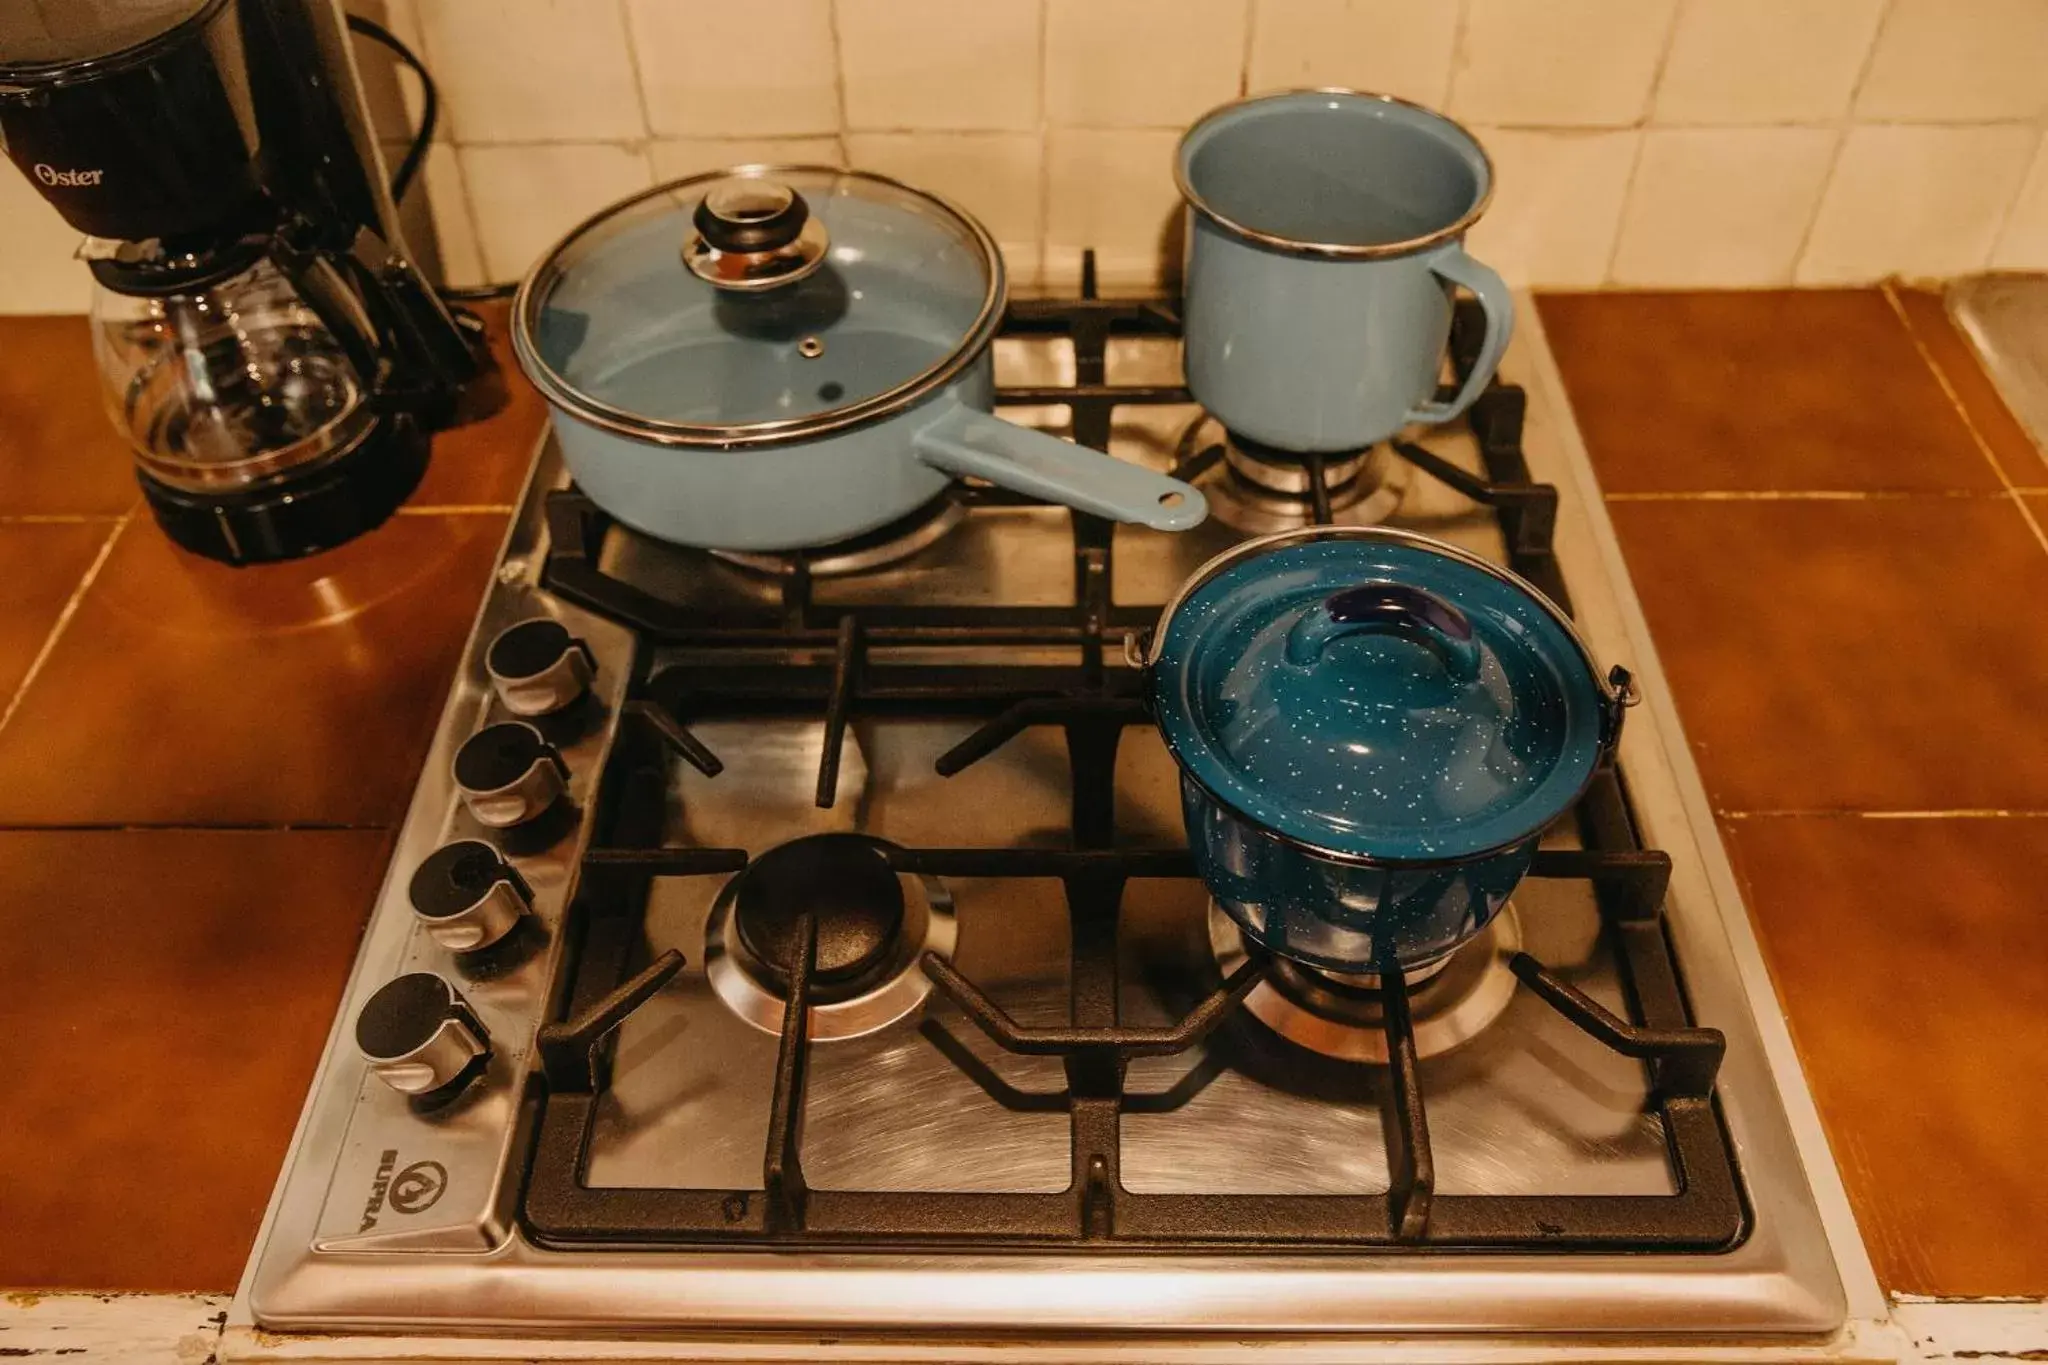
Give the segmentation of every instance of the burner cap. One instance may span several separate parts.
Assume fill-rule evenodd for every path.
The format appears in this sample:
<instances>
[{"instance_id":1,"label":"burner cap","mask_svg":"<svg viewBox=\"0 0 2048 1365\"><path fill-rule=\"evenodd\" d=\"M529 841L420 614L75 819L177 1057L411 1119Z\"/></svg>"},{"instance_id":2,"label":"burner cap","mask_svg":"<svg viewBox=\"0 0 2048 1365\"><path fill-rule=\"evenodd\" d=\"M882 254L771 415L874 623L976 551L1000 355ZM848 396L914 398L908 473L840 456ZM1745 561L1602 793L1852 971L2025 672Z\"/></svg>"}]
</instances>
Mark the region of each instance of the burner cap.
<instances>
[{"instance_id":1,"label":"burner cap","mask_svg":"<svg viewBox=\"0 0 2048 1365\"><path fill-rule=\"evenodd\" d=\"M839 985L856 979L885 962L902 928L905 904L902 887L881 849L872 840L853 834L822 834L796 840L765 852L741 873L735 901L736 926L743 946L762 966L783 982L801 949L801 918L808 911L817 923L817 946L813 980L820 985Z\"/></svg>"}]
</instances>

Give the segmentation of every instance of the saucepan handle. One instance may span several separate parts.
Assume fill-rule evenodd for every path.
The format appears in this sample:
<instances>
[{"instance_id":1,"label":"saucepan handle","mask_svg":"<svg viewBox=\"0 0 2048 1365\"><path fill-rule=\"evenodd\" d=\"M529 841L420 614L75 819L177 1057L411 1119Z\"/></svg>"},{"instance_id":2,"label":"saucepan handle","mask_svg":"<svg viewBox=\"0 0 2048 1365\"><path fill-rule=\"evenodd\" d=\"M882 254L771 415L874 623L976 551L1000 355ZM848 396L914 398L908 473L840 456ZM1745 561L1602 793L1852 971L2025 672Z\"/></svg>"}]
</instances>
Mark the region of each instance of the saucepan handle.
<instances>
[{"instance_id":1,"label":"saucepan handle","mask_svg":"<svg viewBox=\"0 0 2048 1365\"><path fill-rule=\"evenodd\" d=\"M1469 619L1453 604L1426 590L1394 582L1371 582L1338 591L1311 607L1290 629L1284 646L1287 662L1304 668L1315 665L1329 645L1340 638L1362 634L1392 635L1421 645L1435 655L1451 678L1465 683L1479 676L1481 656Z\"/></svg>"},{"instance_id":2,"label":"saucepan handle","mask_svg":"<svg viewBox=\"0 0 2048 1365\"><path fill-rule=\"evenodd\" d=\"M921 461L950 473L980 478L1008 489L1051 500L1104 517L1167 531L1181 531L1197 525L1207 516L1204 496L1190 485L1123 460L1000 419L957 402L914 435L913 448Z\"/></svg>"},{"instance_id":3,"label":"saucepan handle","mask_svg":"<svg viewBox=\"0 0 2048 1365\"><path fill-rule=\"evenodd\" d=\"M1495 271L1469 255L1459 243L1453 242L1437 249L1426 262L1431 271L1451 284L1462 286L1475 296L1484 314L1485 330L1477 358L1458 393L1447 404L1432 399L1417 405L1406 414L1406 422L1438 425L1463 413L1492 380L1513 333L1514 307L1511 290Z\"/></svg>"}]
</instances>

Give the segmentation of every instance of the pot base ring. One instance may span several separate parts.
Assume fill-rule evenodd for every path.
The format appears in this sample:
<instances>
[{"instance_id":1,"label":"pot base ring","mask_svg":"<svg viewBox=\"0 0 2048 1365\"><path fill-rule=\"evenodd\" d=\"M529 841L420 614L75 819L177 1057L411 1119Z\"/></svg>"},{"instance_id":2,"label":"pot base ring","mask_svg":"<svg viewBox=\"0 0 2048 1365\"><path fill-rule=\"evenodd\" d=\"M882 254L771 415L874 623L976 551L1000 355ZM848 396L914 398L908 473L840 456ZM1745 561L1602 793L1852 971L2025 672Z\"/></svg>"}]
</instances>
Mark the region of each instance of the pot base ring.
<instances>
[{"instance_id":1,"label":"pot base ring","mask_svg":"<svg viewBox=\"0 0 2048 1365\"><path fill-rule=\"evenodd\" d=\"M843 577L886 567L916 555L945 536L965 519L967 508L949 490L874 531L832 545L803 550L780 552L710 550L712 557L748 571L774 577L792 577L802 564L813 578Z\"/></svg>"},{"instance_id":2,"label":"pot base ring","mask_svg":"<svg viewBox=\"0 0 2048 1365\"><path fill-rule=\"evenodd\" d=\"M1206 435L1221 438L1225 456L1192 482L1207 498L1212 519L1246 534L1259 535L1311 525L1315 520L1306 465L1300 457L1263 449L1253 450L1221 429L1214 418L1203 413L1182 437L1180 456L1191 455ZM1383 443L1363 451L1327 457L1323 473L1335 525L1376 525L1384 522L1399 509L1405 493L1408 467Z\"/></svg>"},{"instance_id":3,"label":"pot base ring","mask_svg":"<svg viewBox=\"0 0 2048 1365\"><path fill-rule=\"evenodd\" d=\"M1376 979L1366 975L1336 976L1276 956L1272 974L1246 997L1245 1009L1264 1026L1294 1045L1340 1060L1378 1064L1388 1060ZM1438 963L1408 974L1411 1018L1419 1057L1445 1054L1479 1034L1503 1013L1519 986L1508 964L1521 947L1519 917L1513 902L1506 904L1484 931ZM1226 976L1248 956L1237 922L1211 901L1207 929L1219 967Z\"/></svg>"}]
</instances>

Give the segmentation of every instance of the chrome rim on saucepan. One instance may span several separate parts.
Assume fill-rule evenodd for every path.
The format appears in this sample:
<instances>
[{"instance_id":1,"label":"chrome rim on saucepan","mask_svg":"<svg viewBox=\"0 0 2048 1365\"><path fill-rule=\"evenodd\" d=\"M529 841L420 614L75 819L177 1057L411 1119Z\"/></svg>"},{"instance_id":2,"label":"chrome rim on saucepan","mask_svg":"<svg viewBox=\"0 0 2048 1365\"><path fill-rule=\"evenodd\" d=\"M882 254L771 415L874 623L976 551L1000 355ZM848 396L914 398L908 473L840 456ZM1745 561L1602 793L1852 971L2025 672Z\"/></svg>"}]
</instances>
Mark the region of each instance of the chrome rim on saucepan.
<instances>
[{"instance_id":1,"label":"chrome rim on saucepan","mask_svg":"<svg viewBox=\"0 0 2048 1365\"><path fill-rule=\"evenodd\" d=\"M577 225L543 254L541 262L521 284L512 309L512 343L529 377L549 402L586 423L642 441L671 446L729 448L801 441L857 427L905 411L950 383L976 361L994 337L1007 301L1007 277L1000 251L984 226L947 199L878 173L824 166L750 164L666 182L611 205ZM599 400L562 375L543 355L535 334L538 311L579 242L648 201L704 199L714 188L738 179L779 182L793 178L818 177L858 182L907 197L938 213L979 251L987 286L978 311L951 350L915 374L874 395L813 414L788 419L692 424L638 414ZM698 266L686 256L678 265Z\"/></svg>"}]
</instances>

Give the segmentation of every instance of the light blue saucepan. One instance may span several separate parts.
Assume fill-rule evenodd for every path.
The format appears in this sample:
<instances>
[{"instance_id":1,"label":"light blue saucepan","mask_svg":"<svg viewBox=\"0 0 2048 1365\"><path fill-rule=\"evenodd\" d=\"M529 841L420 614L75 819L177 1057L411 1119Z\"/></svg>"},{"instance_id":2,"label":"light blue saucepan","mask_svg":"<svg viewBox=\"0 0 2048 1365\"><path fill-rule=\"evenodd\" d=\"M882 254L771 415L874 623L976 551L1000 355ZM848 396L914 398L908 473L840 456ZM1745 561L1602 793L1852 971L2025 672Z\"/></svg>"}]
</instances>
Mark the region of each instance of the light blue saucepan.
<instances>
[{"instance_id":1,"label":"light blue saucepan","mask_svg":"<svg viewBox=\"0 0 2048 1365\"><path fill-rule=\"evenodd\" d=\"M1164 475L993 416L992 339L1005 305L1005 271L994 243L979 223L937 198L877 175L818 167L747 167L668 183L607 209L576 229L528 275L514 308L514 348L523 369L548 400L567 468L588 497L627 525L681 545L766 552L834 544L891 522L930 500L957 476L969 476L1117 520L1177 531L1200 523L1206 511L1201 493Z\"/></svg>"},{"instance_id":2,"label":"light blue saucepan","mask_svg":"<svg viewBox=\"0 0 2048 1365\"><path fill-rule=\"evenodd\" d=\"M1412 423L1438 424L1461 414L1491 380L1513 330L1513 297L1499 275L1464 251L1463 236L1486 208L1493 182L1482 147L1458 123L1393 97L1319 89L1258 97L1219 108L1196 123L1179 143L1175 176L1188 207L1185 284L1185 377L1194 396L1236 436L1294 452L1336 452L1367 448ZM1486 329L1475 367L1450 402L1434 397L1449 331L1453 287L1469 289L1484 310Z\"/></svg>"}]
</instances>

